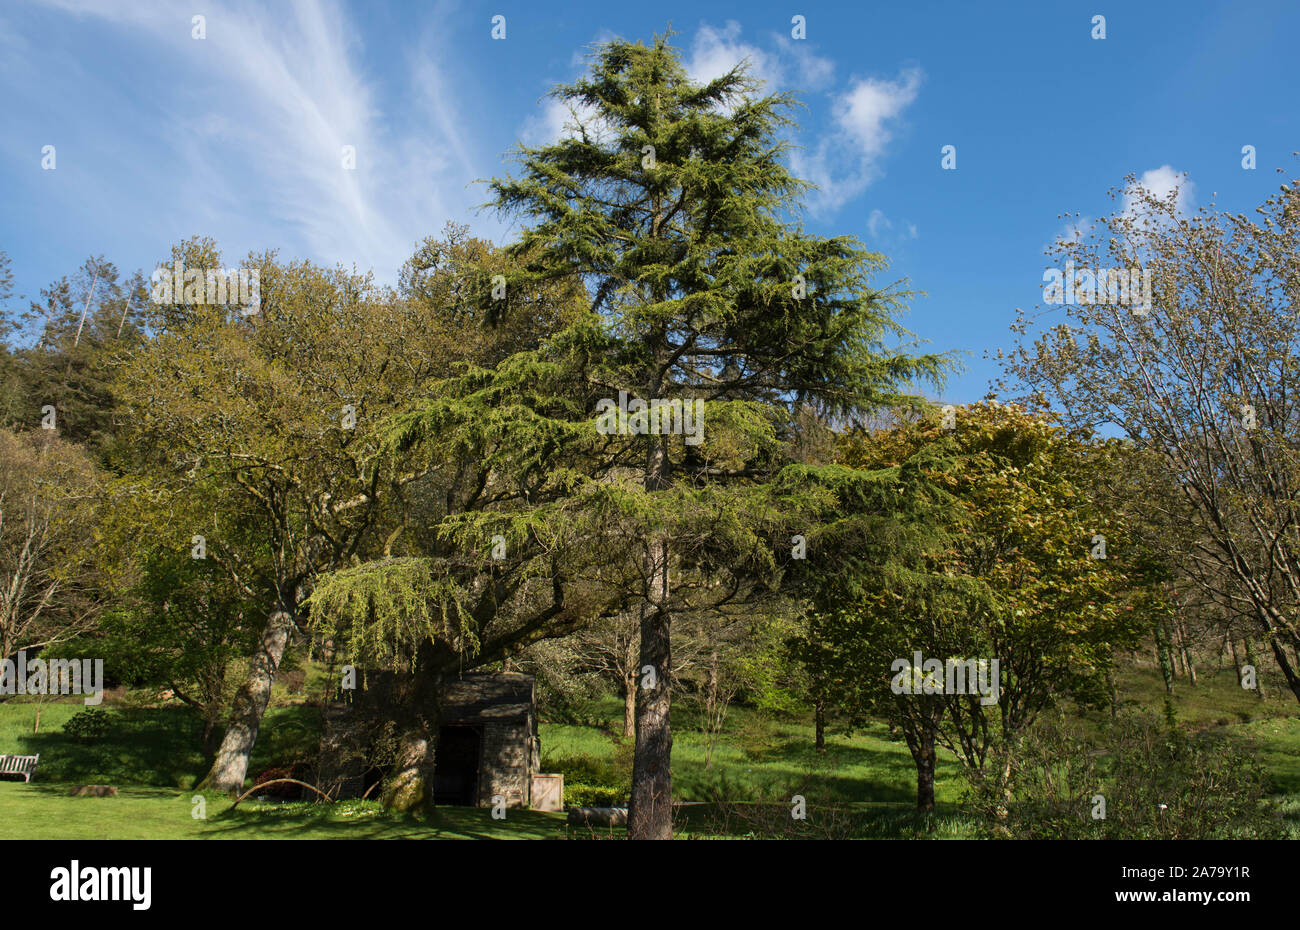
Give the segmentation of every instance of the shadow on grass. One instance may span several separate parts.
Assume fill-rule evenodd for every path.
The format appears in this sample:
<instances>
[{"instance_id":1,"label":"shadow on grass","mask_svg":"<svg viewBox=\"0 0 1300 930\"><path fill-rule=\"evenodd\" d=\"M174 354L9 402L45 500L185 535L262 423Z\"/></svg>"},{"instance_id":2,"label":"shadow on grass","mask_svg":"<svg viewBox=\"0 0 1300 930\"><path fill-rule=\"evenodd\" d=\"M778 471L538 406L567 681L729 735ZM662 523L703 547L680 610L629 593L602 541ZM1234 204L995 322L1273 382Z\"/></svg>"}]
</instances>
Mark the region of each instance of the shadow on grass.
<instances>
[{"instance_id":1,"label":"shadow on grass","mask_svg":"<svg viewBox=\"0 0 1300 930\"><path fill-rule=\"evenodd\" d=\"M701 765L687 763L676 766L675 782L683 799L712 799L722 791L735 800L760 800L787 797L798 790L813 791L828 801L889 803L906 804L915 800L915 771L909 755L880 748L830 744L823 755L800 739L785 739L758 753L752 753L747 761L736 764L716 764L713 770L705 770ZM939 788L957 771L954 765L941 765L936 775Z\"/></svg>"},{"instance_id":2,"label":"shadow on grass","mask_svg":"<svg viewBox=\"0 0 1300 930\"><path fill-rule=\"evenodd\" d=\"M815 839L944 839L979 837L981 830L975 818L950 804L939 804L934 812L918 813L914 806L894 804L817 804L810 799L803 820L793 819L790 804L737 804L733 803L682 805L674 813L674 829L692 838Z\"/></svg>"},{"instance_id":3,"label":"shadow on grass","mask_svg":"<svg viewBox=\"0 0 1300 930\"><path fill-rule=\"evenodd\" d=\"M244 804L233 810L229 808L210 818L202 834L208 838L265 838L271 833L286 838L321 839L535 839L560 838L563 820L557 816L522 810L509 810L503 820L493 820L490 809L446 806L438 808L430 820L388 812L376 801L346 801L335 804L326 803Z\"/></svg>"},{"instance_id":4,"label":"shadow on grass","mask_svg":"<svg viewBox=\"0 0 1300 930\"><path fill-rule=\"evenodd\" d=\"M203 760L200 750L201 729L196 716L171 708L144 708L107 711L109 726L105 735L89 739L77 739L59 730L19 736L20 752L41 756L34 782L41 781L117 784L179 785L181 779L202 768Z\"/></svg>"},{"instance_id":5,"label":"shadow on grass","mask_svg":"<svg viewBox=\"0 0 1300 930\"><path fill-rule=\"evenodd\" d=\"M51 782L190 787L206 774L207 763L201 751L202 725L197 715L183 707L159 707L155 708L114 708L104 711L109 724L104 735L80 740L58 729L12 737L17 746L10 752L41 755L33 783ZM296 705L269 709L249 766L250 777L272 765L316 757L319 738L320 710L312 705Z\"/></svg>"},{"instance_id":6,"label":"shadow on grass","mask_svg":"<svg viewBox=\"0 0 1300 930\"><path fill-rule=\"evenodd\" d=\"M44 783L34 781L22 787L33 794L44 799L66 799L89 803L101 802L106 799L88 798L71 798L71 790L82 782ZM175 801L178 796L175 789L132 786L119 789L119 797L141 800Z\"/></svg>"}]
</instances>

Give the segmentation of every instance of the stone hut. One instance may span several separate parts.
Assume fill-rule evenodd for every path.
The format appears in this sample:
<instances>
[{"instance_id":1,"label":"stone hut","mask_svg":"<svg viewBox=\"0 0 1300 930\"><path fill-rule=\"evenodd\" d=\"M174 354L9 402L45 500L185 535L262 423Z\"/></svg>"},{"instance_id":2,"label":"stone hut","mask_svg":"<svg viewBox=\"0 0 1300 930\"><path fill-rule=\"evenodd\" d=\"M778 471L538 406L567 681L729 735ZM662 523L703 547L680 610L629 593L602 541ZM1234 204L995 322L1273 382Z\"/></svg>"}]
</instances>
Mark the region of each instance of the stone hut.
<instances>
[{"instance_id":1,"label":"stone hut","mask_svg":"<svg viewBox=\"0 0 1300 930\"><path fill-rule=\"evenodd\" d=\"M494 796L503 796L508 807L530 806L531 776L540 769L540 750L534 677L515 673L472 673L448 680L444 686L441 725L435 763L435 803L490 806Z\"/></svg>"},{"instance_id":2,"label":"stone hut","mask_svg":"<svg viewBox=\"0 0 1300 930\"><path fill-rule=\"evenodd\" d=\"M540 769L540 748L534 676L515 673L466 673L443 681L440 730L435 758L434 800L437 805L492 806L494 796L503 796L508 807L530 807L533 777ZM338 791L336 798L359 798L384 774L364 760L370 756L364 735L367 702L362 695L359 700L333 702L327 707L321 747L321 786Z\"/></svg>"}]
</instances>

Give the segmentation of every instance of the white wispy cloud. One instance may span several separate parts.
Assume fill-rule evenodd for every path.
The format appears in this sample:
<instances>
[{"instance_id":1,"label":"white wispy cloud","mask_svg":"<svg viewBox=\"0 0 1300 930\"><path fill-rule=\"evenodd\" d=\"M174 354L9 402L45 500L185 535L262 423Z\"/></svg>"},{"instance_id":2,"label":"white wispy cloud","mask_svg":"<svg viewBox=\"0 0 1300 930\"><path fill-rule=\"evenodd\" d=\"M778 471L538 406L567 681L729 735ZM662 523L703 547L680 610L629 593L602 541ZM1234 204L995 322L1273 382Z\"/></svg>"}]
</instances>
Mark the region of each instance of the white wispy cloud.
<instances>
[{"instance_id":1,"label":"white wispy cloud","mask_svg":"<svg viewBox=\"0 0 1300 930\"><path fill-rule=\"evenodd\" d=\"M880 209L873 209L869 215L867 223L868 232L872 238L878 238L885 232L892 229L892 223Z\"/></svg>"},{"instance_id":2,"label":"white wispy cloud","mask_svg":"<svg viewBox=\"0 0 1300 930\"><path fill-rule=\"evenodd\" d=\"M771 36L772 48L766 49L741 39L742 27L736 20L728 20L722 27L701 24L692 40L690 52L684 63L693 81L705 83L723 75L743 61L747 61L752 75L763 82L765 92L770 93L785 90L818 91L827 86L833 77L835 66L832 60L818 55L808 40L794 40L775 32Z\"/></svg>"},{"instance_id":3,"label":"white wispy cloud","mask_svg":"<svg viewBox=\"0 0 1300 930\"><path fill-rule=\"evenodd\" d=\"M816 145L792 154L792 166L796 173L817 184L819 191L812 204L813 212L827 212L858 196L883 173L882 162L906 109L917 99L924 74L918 67L906 68L893 80L872 77L853 80L847 90L832 97L833 130L823 136Z\"/></svg>"},{"instance_id":4,"label":"white wispy cloud","mask_svg":"<svg viewBox=\"0 0 1300 930\"><path fill-rule=\"evenodd\" d=\"M907 69L895 82L872 78L857 81L845 94L838 98L835 109L836 122L862 150L868 156L874 158L880 154L892 137L892 126L905 108L915 101L921 81L920 69Z\"/></svg>"},{"instance_id":5,"label":"white wispy cloud","mask_svg":"<svg viewBox=\"0 0 1300 930\"><path fill-rule=\"evenodd\" d=\"M258 219L250 227L263 235L268 224L296 230L307 252L320 260L356 263L389 279L420 237L438 230L445 218L461 216L473 197L464 187L474 176L464 120L456 111L432 33L425 36L407 62L409 109L400 113L400 124L385 117L364 66L360 30L337 4L323 0L302 0L290 6L261 6L211 0L199 12L206 17L206 39L191 37L191 17L165 5L111 0L44 0L44 6L76 16L98 19L129 31L158 50L158 58L176 69L176 86L158 95L185 104L156 129L181 162L170 166L169 183L182 186L191 214L215 225L241 211ZM343 146L355 148L356 170L343 168ZM231 228L249 228L248 219L228 221Z\"/></svg>"},{"instance_id":6,"label":"white wispy cloud","mask_svg":"<svg viewBox=\"0 0 1300 930\"><path fill-rule=\"evenodd\" d=\"M904 110L916 100L924 74L916 67L904 69L894 81L871 77L853 81L845 91L830 96L833 129L814 144L792 152L791 165L797 174L817 184L819 191L810 205L815 213L825 213L860 195L881 173L880 165ZM754 75L763 81L767 92L793 89L821 92L834 81L835 62L817 55L809 43L774 33L772 51L742 40L740 24L731 19L721 28L703 24L694 36L687 68L693 79L703 82L720 76L745 59Z\"/></svg>"},{"instance_id":7,"label":"white wispy cloud","mask_svg":"<svg viewBox=\"0 0 1300 930\"><path fill-rule=\"evenodd\" d=\"M917 226L911 223L904 223L901 227L901 232L894 234L895 225L880 208L874 208L869 213L866 226L868 234L873 240L882 241L896 241L916 239L920 236Z\"/></svg>"},{"instance_id":8,"label":"white wispy cloud","mask_svg":"<svg viewBox=\"0 0 1300 930\"><path fill-rule=\"evenodd\" d=\"M784 85L785 70L777 55L740 39L741 25L730 19L720 29L704 23L697 31L692 42L690 55L685 62L687 71L693 81L706 83L724 75L743 61L748 61L752 75L764 83L766 92L772 92Z\"/></svg>"},{"instance_id":9,"label":"white wispy cloud","mask_svg":"<svg viewBox=\"0 0 1300 930\"><path fill-rule=\"evenodd\" d=\"M1143 172L1136 181L1138 186L1162 201L1174 195L1175 208L1180 215L1188 213L1194 206L1195 187L1186 173L1174 169L1169 163L1156 168ZM1126 215L1133 216L1137 214L1140 208L1139 191L1131 187L1125 192L1123 210Z\"/></svg>"},{"instance_id":10,"label":"white wispy cloud","mask_svg":"<svg viewBox=\"0 0 1300 930\"><path fill-rule=\"evenodd\" d=\"M791 80L799 89L807 91L818 91L827 87L833 79L835 71L835 64L831 59L817 55L806 40L794 40L787 37L778 35L776 41L782 55L793 61L793 76Z\"/></svg>"}]
</instances>

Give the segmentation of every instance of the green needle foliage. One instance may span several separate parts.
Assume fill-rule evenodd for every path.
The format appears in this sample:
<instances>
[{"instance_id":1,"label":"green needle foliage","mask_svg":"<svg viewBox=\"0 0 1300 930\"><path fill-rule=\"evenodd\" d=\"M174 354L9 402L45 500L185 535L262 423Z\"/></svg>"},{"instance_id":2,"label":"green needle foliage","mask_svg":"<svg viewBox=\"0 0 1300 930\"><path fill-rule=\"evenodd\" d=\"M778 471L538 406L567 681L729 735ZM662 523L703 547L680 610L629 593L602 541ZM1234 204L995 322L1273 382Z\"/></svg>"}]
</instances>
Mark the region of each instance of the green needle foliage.
<instances>
[{"instance_id":1,"label":"green needle foliage","mask_svg":"<svg viewBox=\"0 0 1300 930\"><path fill-rule=\"evenodd\" d=\"M513 261L490 269L462 262L455 287L465 313L489 328L518 326L520 314L536 313L520 295L578 288L587 298L549 337L508 357L469 364L431 386L425 402L391 420L387 449L408 464L458 476L433 529L412 558L341 571L319 581L313 603L350 648L364 646L364 660L392 666L400 653L418 664L421 644L405 634L423 629L437 644L435 666L414 674L438 673L455 645L462 668L500 656L502 648L562 634L601 618L640 609L639 693L630 836L671 835L670 627L674 616L706 622L739 604L776 596L789 579L791 534L815 538L840 510L873 511L883 520L901 504L894 471L871 476L804 463L808 427L910 402L914 383L939 381L948 364L937 356L911 354L910 335L895 320L906 294L869 283L885 262L850 238L809 236L798 223L799 199L809 188L784 166L792 98L764 95L742 67L703 86L690 81L665 36L648 46L613 40L595 50L589 75L554 92L575 114L571 133L553 144L515 151L516 175L488 182L495 208L522 219L525 231L504 251ZM696 421L634 413L637 402L675 402ZM439 586L443 613L410 606L427 586ZM416 721L411 744L428 746L436 735ZM608 419L609 406L626 402L632 416L624 423ZM428 751L412 749L411 783ZM411 618L381 616L410 609Z\"/></svg>"},{"instance_id":2,"label":"green needle foliage","mask_svg":"<svg viewBox=\"0 0 1300 930\"><path fill-rule=\"evenodd\" d=\"M781 133L792 127L790 94L758 96L759 83L741 66L703 86L691 83L666 35L650 46L614 40L595 51L589 76L552 91L574 113L573 134L551 145L517 150L518 176L490 181L494 206L523 218L528 226L512 250L533 257L526 273L543 277L579 275L586 283L608 344L589 375L604 388L661 396L750 399L787 406L795 396L841 416L870 410L900 400L899 384L942 376L943 360L888 348L885 341L909 336L895 321L904 293L874 288L869 280L885 263L850 237L808 236L797 222L800 198L811 186L793 176L782 161L790 146Z\"/></svg>"},{"instance_id":3,"label":"green needle foliage","mask_svg":"<svg viewBox=\"0 0 1300 930\"><path fill-rule=\"evenodd\" d=\"M803 415L845 419L909 401L912 384L940 380L948 364L938 356L911 354L911 336L895 320L906 294L869 283L885 263L852 238L809 236L798 223L799 199L809 188L784 166L792 100L788 95L763 96L743 66L703 86L690 81L666 36L648 45L615 40L595 49L589 75L553 93L573 110L572 133L550 145L515 151L516 175L488 182L494 207L523 219L525 230L508 251L518 263L505 271L505 294L473 275L462 292L483 302L478 316L497 324L511 319L513 295L544 282L581 281L590 308L537 348L442 381L422 408L394 420L394 450L451 459L472 454L480 481L472 505L444 523L430 548L466 594L547 571L564 603L550 618L572 624L640 604L642 687L640 691L630 836L647 838L671 835L670 624L675 614L707 615L739 600L772 591L779 583L791 528L806 534L840 498L793 455ZM623 392L634 400L703 404L703 430L693 435L680 420L664 431L644 419L623 429L598 429L598 415ZM507 555L492 562L466 554L485 552L491 534L507 538Z\"/></svg>"}]
</instances>

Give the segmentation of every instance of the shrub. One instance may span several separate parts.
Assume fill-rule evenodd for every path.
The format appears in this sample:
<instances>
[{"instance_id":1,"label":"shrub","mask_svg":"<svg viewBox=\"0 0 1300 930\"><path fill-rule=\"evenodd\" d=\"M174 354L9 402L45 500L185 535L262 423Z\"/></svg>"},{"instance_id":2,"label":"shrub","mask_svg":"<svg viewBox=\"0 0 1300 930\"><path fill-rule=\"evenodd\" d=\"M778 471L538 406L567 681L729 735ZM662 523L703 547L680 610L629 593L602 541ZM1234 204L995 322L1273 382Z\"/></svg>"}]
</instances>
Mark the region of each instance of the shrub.
<instances>
[{"instance_id":1,"label":"shrub","mask_svg":"<svg viewBox=\"0 0 1300 930\"><path fill-rule=\"evenodd\" d=\"M587 755L549 757L544 767L550 772L563 774L565 778L566 798L571 797L570 792L580 786L587 786L591 788L615 789L627 793L630 789L630 767L624 770L615 761Z\"/></svg>"},{"instance_id":2,"label":"shrub","mask_svg":"<svg viewBox=\"0 0 1300 930\"><path fill-rule=\"evenodd\" d=\"M773 722L755 715L745 715L738 718L733 727L735 737L745 758L750 761L762 761L774 752L780 749L783 742L778 729Z\"/></svg>"},{"instance_id":3,"label":"shrub","mask_svg":"<svg viewBox=\"0 0 1300 930\"><path fill-rule=\"evenodd\" d=\"M1280 815L1267 798L1268 775L1253 758L1220 738L1188 735L1151 716L1125 716L1108 725L1094 742L1084 738L1079 730L1058 722L1042 724L1009 750L990 756L983 773L967 772L972 782L969 798L994 835L1017 838L1194 839L1274 838L1287 832ZM1012 775L1009 799L999 777L1009 761ZM1104 799L1104 818L1093 818L1103 810L1093 799L1099 795Z\"/></svg>"},{"instance_id":4,"label":"shrub","mask_svg":"<svg viewBox=\"0 0 1300 930\"><path fill-rule=\"evenodd\" d=\"M1220 839L1277 838L1284 829L1280 815L1268 799L1269 774L1252 756L1223 739L1166 731L1149 718L1126 718L1113 725L1108 741L1113 761L1106 782L1115 799L1108 797L1107 824L1112 836L1141 839Z\"/></svg>"},{"instance_id":5,"label":"shrub","mask_svg":"<svg viewBox=\"0 0 1300 930\"><path fill-rule=\"evenodd\" d=\"M63 726L62 730L67 736L82 742L88 742L105 737L111 729L111 723L109 715L106 711L91 708L79 712L72 716Z\"/></svg>"},{"instance_id":6,"label":"shrub","mask_svg":"<svg viewBox=\"0 0 1300 930\"><path fill-rule=\"evenodd\" d=\"M970 786L967 799L995 836L1028 839L1080 839L1100 837L1105 824L1092 818L1091 799L1102 790L1095 747L1085 739L1078 728L1056 721L1042 723L1013 747L1000 747L991 752L982 771L966 770ZM1003 779L1009 770L1012 782L1009 799Z\"/></svg>"},{"instance_id":7,"label":"shrub","mask_svg":"<svg viewBox=\"0 0 1300 930\"><path fill-rule=\"evenodd\" d=\"M579 784L568 784L567 777L564 789L564 803L566 807L620 807L628 804L628 792L620 788Z\"/></svg>"}]
</instances>

